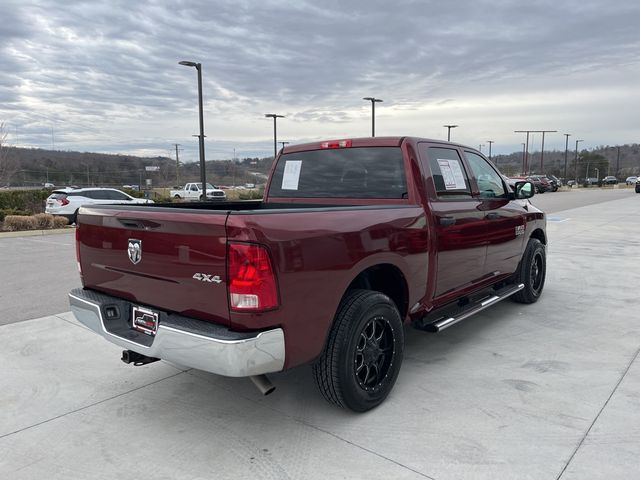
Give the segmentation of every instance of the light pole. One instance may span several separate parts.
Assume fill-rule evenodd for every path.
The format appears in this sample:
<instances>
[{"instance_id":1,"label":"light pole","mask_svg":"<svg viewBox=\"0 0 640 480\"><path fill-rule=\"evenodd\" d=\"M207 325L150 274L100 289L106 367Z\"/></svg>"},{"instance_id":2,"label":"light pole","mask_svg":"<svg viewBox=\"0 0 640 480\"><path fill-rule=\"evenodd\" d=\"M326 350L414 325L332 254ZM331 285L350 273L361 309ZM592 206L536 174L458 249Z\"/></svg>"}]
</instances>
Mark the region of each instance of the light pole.
<instances>
[{"instance_id":1,"label":"light pole","mask_svg":"<svg viewBox=\"0 0 640 480\"><path fill-rule=\"evenodd\" d=\"M544 164L543 160L544 156L544 145L545 133L554 133L558 131L547 131L543 130L542 132L541 130L542 136L541 156L540 165L540 174L544 174Z\"/></svg>"},{"instance_id":2,"label":"light pole","mask_svg":"<svg viewBox=\"0 0 640 480\"><path fill-rule=\"evenodd\" d=\"M594 167L594 169L596 172L596 178L599 182L599 169Z\"/></svg>"},{"instance_id":3,"label":"light pole","mask_svg":"<svg viewBox=\"0 0 640 480\"><path fill-rule=\"evenodd\" d=\"M444 128L447 128L447 141L450 141L450 132L452 128L456 128L459 126L457 125L443 125Z\"/></svg>"},{"instance_id":4,"label":"light pole","mask_svg":"<svg viewBox=\"0 0 640 480\"><path fill-rule=\"evenodd\" d=\"M207 191L205 162L204 131L203 108L202 81L202 68L200 63L188 61L180 61L179 64L184 66L195 67L197 71L198 85L199 116L200 135L198 135L199 139L200 172L203 195L201 200L207 200Z\"/></svg>"},{"instance_id":5,"label":"light pole","mask_svg":"<svg viewBox=\"0 0 640 480\"><path fill-rule=\"evenodd\" d=\"M495 142L491 140L487 140L487 142L489 145L489 160L492 160L492 144L495 143Z\"/></svg>"},{"instance_id":6,"label":"light pole","mask_svg":"<svg viewBox=\"0 0 640 480\"><path fill-rule=\"evenodd\" d=\"M382 101L384 100L373 97L363 97L363 100L366 100L371 102L372 106L372 137L375 137L375 103L380 102L384 102Z\"/></svg>"},{"instance_id":7,"label":"light pole","mask_svg":"<svg viewBox=\"0 0 640 480\"><path fill-rule=\"evenodd\" d=\"M526 176L526 170L525 166L526 160L526 148L525 143L522 143L523 149L523 157L522 155L523 163L523 175Z\"/></svg>"},{"instance_id":8,"label":"light pole","mask_svg":"<svg viewBox=\"0 0 640 480\"><path fill-rule=\"evenodd\" d=\"M575 147L575 176L576 184L578 181L578 144L579 142L583 142L585 140L580 139L578 140L576 140Z\"/></svg>"},{"instance_id":9,"label":"light pole","mask_svg":"<svg viewBox=\"0 0 640 480\"><path fill-rule=\"evenodd\" d=\"M565 133L566 140L565 149L565 153L564 172L564 178L563 180L566 185L567 173L567 168L568 148L568 141L570 134Z\"/></svg>"},{"instance_id":10,"label":"light pole","mask_svg":"<svg viewBox=\"0 0 640 480\"><path fill-rule=\"evenodd\" d=\"M285 116L271 113L272 114L265 114L265 117L269 118L273 118L274 134L274 160L275 160L277 153L277 128L276 126L277 118L285 118Z\"/></svg>"}]
</instances>

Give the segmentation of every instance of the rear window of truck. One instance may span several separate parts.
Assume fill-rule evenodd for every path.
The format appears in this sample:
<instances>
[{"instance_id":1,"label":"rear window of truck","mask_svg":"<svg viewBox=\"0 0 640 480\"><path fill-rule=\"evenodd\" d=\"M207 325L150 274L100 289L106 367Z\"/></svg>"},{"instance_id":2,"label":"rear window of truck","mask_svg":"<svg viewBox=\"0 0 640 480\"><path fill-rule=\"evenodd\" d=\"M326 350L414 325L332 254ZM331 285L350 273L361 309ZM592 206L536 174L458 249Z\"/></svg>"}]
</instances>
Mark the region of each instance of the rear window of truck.
<instances>
[{"instance_id":1,"label":"rear window of truck","mask_svg":"<svg viewBox=\"0 0 640 480\"><path fill-rule=\"evenodd\" d=\"M351 148L327 149L285 154L280 157L272 177L268 197L327 198L375 198L398 199L406 198L407 191L405 173L402 153L400 147L363 147Z\"/></svg>"}]
</instances>

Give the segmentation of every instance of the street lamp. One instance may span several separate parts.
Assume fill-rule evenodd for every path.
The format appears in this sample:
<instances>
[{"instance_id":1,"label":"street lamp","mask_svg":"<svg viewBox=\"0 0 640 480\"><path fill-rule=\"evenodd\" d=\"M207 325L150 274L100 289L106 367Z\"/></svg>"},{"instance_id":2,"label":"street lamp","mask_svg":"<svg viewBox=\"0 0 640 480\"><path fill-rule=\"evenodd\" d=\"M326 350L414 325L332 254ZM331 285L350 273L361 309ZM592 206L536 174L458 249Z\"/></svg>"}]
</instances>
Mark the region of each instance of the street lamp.
<instances>
[{"instance_id":1,"label":"street lamp","mask_svg":"<svg viewBox=\"0 0 640 480\"><path fill-rule=\"evenodd\" d=\"M523 163L523 175L526 176L526 144L524 143L522 143L523 151L523 157L522 155Z\"/></svg>"},{"instance_id":2,"label":"street lamp","mask_svg":"<svg viewBox=\"0 0 640 480\"><path fill-rule=\"evenodd\" d=\"M578 140L576 140L575 147L575 179L577 183L578 181L578 144L579 142L583 142L585 140L580 139Z\"/></svg>"},{"instance_id":3,"label":"street lamp","mask_svg":"<svg viewBox=\"0 0 640 480\"><path fill-rule=\"evenodd\" d=\"M205 163L204 131L203 108L202 81L202 68L200 63L188 61L180 61L178 64L189 67L195 67L197 71L198 85L199 116L200 135L198 135L199 139L200 172L203 195L201 199L206 201L207 197L207 191Z\"/></svg>"},{"instance_id":4,"label":"street lamp","mask_svg":"<svg viewBox=\"0 0 640 480\"><path fill-rule=\"evenodd\" d=\"M276 126L277 118L285 118L285 116L271 113L272 114L265 114L265 117L269 118L273 118L274 134L274 160L275 160L277 153L277 128Z\"/></svg>"},{"instance_id":5,"label":"street lamp","mask_svg":"<svg viewBox=\"0 0 640 480\"><path fill-rule=\"evenodd\" d=\"M495 143L495 142L491 140L487 140L487 142L489 145L489 160L492 160L492 144Z\"/></svg>"},{"instance_id":6,"label":"street lamp","mask_svg":"<svg viewBox=\"0 0 640 480\"><path fill-rule=\"evenodd\" d=\"M383 102L383 100L381 99L376 98L372 97L363 97L363 100L371 101L372 107L372 137L375 137L375 103L379 102Z\"/></svg>"},{"instance_id":7,"label":"street lamp","mask_svg":"<svg viewBox=\"0 0 640 480\"><path fill-rule=\"evenodd\" d=\"M447 128L447 141L450 141L450 132L452 128L456 128L459 126L457 125L444 125L443 127Z\"/></svg>"},{"instance_id":8,"label":"street lamp","mask_svg":"<svg viewBox=\"0 0 640 480\"><path fill-rule=\"evenodd\" d=\"M567 165L568 145L568 141L570 134L565 133L566 141L565 148L565 154L564 173L564 180L563 180L566 184L567 174Z\"/></svg>"}]
</instances>

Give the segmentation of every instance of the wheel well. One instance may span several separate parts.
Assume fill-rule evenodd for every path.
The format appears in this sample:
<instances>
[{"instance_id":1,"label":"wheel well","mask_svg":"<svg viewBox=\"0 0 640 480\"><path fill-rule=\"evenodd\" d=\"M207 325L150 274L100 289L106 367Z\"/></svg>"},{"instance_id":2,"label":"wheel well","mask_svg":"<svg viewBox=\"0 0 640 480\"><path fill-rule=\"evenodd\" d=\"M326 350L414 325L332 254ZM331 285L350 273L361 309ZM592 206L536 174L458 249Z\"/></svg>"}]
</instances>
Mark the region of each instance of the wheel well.
<instances>
[{"instance_id":1,"label":"wheel well","mask_svg":"<svg viewBox=\"0 0 640 480\"><path fill-rule=\"evenodd\" d=\"M535 238L539 240L542 244L546 245L547 243L545 234L542 229L537 229L532 232L531 237L531 238Z\"/></svg>"},{"instance_id":2,"label":"wheel well","mask_svg":"<svg viewBox=\"0 0 640 480\"><path fill-rule=\"evenodd\" d=\"M406 279L400 270L396 267L390 264L381 264L368 268L359 274L349 285L348 290L355 289L362 289L378 291L388 296L396 305L400 314L400 318L404 319L408 310L408 291Z\"/></svg>"}]
</instances>

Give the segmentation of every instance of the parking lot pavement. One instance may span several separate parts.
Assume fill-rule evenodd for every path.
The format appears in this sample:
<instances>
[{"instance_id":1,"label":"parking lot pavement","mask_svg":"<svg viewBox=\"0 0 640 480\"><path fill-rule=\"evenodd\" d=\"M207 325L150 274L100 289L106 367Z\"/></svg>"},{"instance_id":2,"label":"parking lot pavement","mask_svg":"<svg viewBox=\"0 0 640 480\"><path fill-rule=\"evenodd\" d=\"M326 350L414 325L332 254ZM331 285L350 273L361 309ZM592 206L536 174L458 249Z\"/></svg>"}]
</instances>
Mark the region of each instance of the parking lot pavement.
<instances>
[{"instance_id":1,"label":"parking lot pavement","mask_svg":"<svg viewBox=\"0 0 640 480\"><path fill-rule=\"evenodd\" d=\"M546 289L540 302L527 306L505 301L435 336L407 328L404 364L394 391L383 405L361 416L336 409L323 401L312 382L308 366L271 376L278 390L262 398L248 380L224 378L159 362L142 367L127 366L118 361L120 350L79 325L68 313L0 327L4 347L0 351L0 478L22 479L139 477L147 479L242 478L297 479L360 478L505 479L586 479L637 478L640 470L640 324L634 320L640 272L630 264L640 248L640 224L627 221L640 213L639 200L634 197L555 213L549 223L548 273Z\"/></svg>"}]
</instances>

